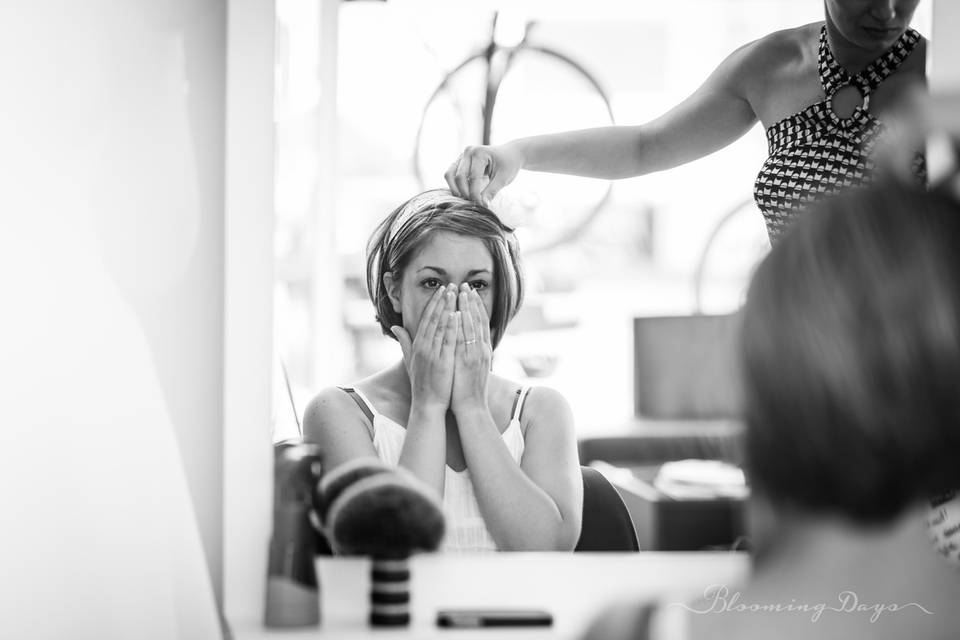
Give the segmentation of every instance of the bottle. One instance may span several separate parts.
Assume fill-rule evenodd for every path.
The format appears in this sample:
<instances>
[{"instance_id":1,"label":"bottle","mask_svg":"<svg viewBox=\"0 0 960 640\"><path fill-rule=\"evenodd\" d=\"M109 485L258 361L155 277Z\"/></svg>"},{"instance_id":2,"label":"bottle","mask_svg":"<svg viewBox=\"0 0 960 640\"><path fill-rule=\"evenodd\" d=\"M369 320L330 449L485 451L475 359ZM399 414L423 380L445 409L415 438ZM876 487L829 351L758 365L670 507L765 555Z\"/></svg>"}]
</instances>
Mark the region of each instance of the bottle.
<instances>
[{"instance_id":1,"label":"bottle","mask_svg":"<svg viewBox=\"0 0 960 640\"><path fill-rule=\"evenodd\" d=\"M281 628L317 626L320 621L320 591L315 564L318 536L310 520L315 487L320 475L320 449L315 445L285 441L275 445L273 530L270 541L264 623L266 627Z\"/></svg>"}]
</instances>

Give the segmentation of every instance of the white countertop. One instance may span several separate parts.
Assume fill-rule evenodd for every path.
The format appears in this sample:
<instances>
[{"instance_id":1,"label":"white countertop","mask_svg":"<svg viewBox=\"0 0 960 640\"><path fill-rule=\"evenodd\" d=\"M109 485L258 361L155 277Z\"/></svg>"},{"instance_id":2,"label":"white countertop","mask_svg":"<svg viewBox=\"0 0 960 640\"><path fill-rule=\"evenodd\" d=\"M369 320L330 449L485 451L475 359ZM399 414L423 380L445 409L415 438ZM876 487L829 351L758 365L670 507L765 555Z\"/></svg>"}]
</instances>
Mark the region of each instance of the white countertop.
<instances>
[{"instance_id":1,"label":"white countertop","mask_svg":"<svg viewBox=\"0 0 960 640\"><path fill-rule=\"evenodd\" d=\"M617 602L657 599L667 602L679 602L700 596L709 585L742 583L749 573L749 557L744 553L712 552L673 553L659 552L632 553L559 553L427 554L411 559L411 626L401 629L373 629L367 625L369 581L369 562L362 558L319 558L317 565L321 589L321 626L294 630L265 630L260 619L230 619L234 640L302 640L321 638L432 638L453 636L457 638L492 637L502 638L577 638L604 607ZM438 609L505 608L543 609L553 614L554 626L538 628L464 629L441 629L434 624Z\"/></svg>"}]
</instances>

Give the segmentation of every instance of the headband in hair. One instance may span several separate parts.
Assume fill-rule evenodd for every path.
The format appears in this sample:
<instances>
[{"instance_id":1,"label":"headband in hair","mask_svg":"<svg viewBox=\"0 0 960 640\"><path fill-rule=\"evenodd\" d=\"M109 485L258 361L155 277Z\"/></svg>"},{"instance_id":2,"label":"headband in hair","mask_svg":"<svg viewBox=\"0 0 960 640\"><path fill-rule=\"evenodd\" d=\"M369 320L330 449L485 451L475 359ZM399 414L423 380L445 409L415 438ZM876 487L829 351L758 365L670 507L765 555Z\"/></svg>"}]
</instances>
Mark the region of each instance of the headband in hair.
<instances>
[{"instance_id":1,"label":"headband in hair","mask_svg":"<svg viewBox=\"0 0 960 640\"><path fill-rule=\"evenodd\" d=\"M429 191L420 194L409 200L396 217L391 225L386 238L387 244L391 243L400 231L413 217L418 212L429 209L433 209L443 202L448 202L450 197L448 193L441 191Z\"/></svg>"}]
</instances>

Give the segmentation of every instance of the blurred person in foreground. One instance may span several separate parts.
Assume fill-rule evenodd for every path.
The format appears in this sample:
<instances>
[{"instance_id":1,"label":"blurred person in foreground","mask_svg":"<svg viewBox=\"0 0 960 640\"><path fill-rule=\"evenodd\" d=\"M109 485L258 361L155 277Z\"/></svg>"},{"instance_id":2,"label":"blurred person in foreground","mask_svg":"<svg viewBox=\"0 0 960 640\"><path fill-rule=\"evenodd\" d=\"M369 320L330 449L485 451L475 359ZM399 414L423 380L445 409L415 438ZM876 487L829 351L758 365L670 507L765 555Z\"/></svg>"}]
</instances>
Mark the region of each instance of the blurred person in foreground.
<instances>
[{"instance_id":1,"label":"blurred person in foreground","mask_svg":"<svg viewBox=\"0 0 960 640\"><path fill-rule=\"evenodd\" d=\"M759 267L750 286L743 319L740 350L744 382L748 474L757 500L773 512L776 525L766 544L757 549L754 575L747 585L712 585L696 602L620 607L597 621L587 634L589 638L709 639L890 638L957 638L960 620L960 571L938 555L928 539L929 499L960 487L960 214L960 205L948 195L895 186L856 190L815 207L787 233Z\"/></svg>"},{"instance_id":2,"label":"blurred person in foreground","mask_svg":"<svg viewBox=\"0 0 960 640\"><path fill-rule=\"evenodd\" d=\"M770 239L775 241L794 218L814 200L874 180L878 164L923 181L926 173L921 144L885 154L888 125L895 125L925 85L926 40L909 26L920 0L824 0L824 20L774 32L744 45L730 54L690 96L658 118L642 125L603 127L516 139L500 145L467 147L450 166L444 176L453 193L487 203L523 169L606 179L628 178L666 170L701 158L733 143L759 122L765 128L769 154L760 168L752 193L764 218Z\"/></svg>"},{"instance_id":3,"label":"blurred person in foreground","mask_svg":"<svg viewBox=\"0 0 960 640\"><path fill-rule=\"evenodd\" d=\"M406 468L441 495L448 526L442 551L573 550L581 527L582 483L571 411L565 399L553 389L526 387L490 372L493 353L522 302L523 280L519 251L513 232L487 207L438 189L414 196L387 216L373 232L367 250L367 288L383 333L400 343L403 358L395 364L348 387L331 387L320 392L305 411L304 432L307 440L321 445L323 469L330 470L345 462L367 456Z\"/></svg>"}]
</instances>

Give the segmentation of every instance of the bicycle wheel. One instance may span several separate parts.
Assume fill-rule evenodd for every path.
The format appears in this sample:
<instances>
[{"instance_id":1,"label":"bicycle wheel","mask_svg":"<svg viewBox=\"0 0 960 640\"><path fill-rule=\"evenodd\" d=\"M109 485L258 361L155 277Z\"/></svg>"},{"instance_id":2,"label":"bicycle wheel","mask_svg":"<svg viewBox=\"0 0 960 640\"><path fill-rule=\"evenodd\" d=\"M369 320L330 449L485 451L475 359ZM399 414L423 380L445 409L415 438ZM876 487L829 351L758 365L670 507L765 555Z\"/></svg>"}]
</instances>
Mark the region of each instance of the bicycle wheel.
<instances>
[{"instance_id":1,"label":"bicycle wheel","mask_svg":"<svg viewBox=\"0 0 960 640\"><path fill-rule=\"evenodd\" d=\"M509 56L509 65L502 77L490 125L491 144L497 144L514 138L571 129L611 125L614 119L609 100L599 83L586 69L565 55L546 47L524 45L516 49L498 51L499 56ZM612 186L610 181L523 171L494 203L494 208L508 221L518 226L517 233L525 252L543 251L578 237L602 209L610 197ZM442 176L450 162L467 145L482 143L484 94L487 80L486 55L480 51L466 59L446 76L430 97L423 112L414 147L414 172L422 188L446 186Z\"/></svg>"},{"instance_id":2,"label":"bicycle wheel","mask_svg":"<svg viewBox=\"0 0 960 640\"><path fill-rule=\"evenodd\" d=\"M734 311L743 305L752 272L771 248L765 224L751 194L727 210L716 222L703 248L695 270L694 287L695 313L726 313Z\"/></svg>"}]
</instances>

